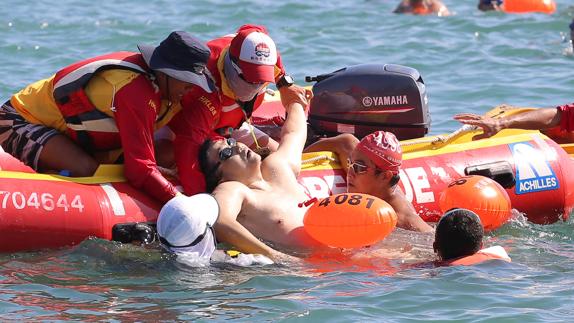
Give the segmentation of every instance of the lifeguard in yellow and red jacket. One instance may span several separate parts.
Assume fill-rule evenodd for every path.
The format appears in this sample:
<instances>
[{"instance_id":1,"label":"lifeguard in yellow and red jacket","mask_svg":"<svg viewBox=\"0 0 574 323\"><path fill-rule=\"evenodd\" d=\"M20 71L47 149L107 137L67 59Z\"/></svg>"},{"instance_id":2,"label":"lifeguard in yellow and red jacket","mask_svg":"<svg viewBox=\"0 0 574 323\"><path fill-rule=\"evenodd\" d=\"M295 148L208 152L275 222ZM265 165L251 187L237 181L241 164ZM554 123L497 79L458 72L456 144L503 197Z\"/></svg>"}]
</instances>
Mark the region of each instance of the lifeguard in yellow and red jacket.
<instances>
[{"instance_id":1,"label":"lifeguard in yellow and red jacket","mask_svg":"<svg viewBox=\"0 0 574 323\"><path fill-rule=\"evenodd\" d=\"M62 171L72 176L91 176L101 162L107 163L116 161L121 152L112 158L111 152L123 149L123 159L125 176L132 185L144 191L161 202L166 202L179 193L176 189L157 169L154 155L153 132L167 123L181 110L180 99L190 89L197 87L206 92L214 91L212 83L204 74L209 56L209 48L199 40L184 32L173 32L158 46L139 45L140 53L119 52L87 59L68 66L50 77L31 84L16 94L0 108L0 143L3 149L38 171Z\"/></svg>"}]
</instances>

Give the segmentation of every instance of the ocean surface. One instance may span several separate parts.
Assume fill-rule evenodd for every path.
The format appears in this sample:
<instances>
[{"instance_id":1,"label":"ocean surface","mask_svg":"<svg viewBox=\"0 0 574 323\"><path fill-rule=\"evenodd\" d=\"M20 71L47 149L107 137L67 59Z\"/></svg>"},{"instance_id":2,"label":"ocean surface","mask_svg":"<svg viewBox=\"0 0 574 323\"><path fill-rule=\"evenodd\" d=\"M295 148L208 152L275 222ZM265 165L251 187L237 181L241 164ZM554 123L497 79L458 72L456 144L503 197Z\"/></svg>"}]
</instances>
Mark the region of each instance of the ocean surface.
<instances>
[{"instance_id":1,"label":"ocean surface","mask_svg":"<svg viewBox=\"0 0 574 323\"><path fill-rule=\"evenodd\" d=\"M419 321L566 322L574 315L574 220L543 226L517 219L485 237L485 245L504 245L514 262L510 263L492 262L474 267L438 268L416 263L433 260L430 236L398 230L375 251L367 250L347 261L320 261L246 268L222 264L194 269L160 253L157 249L124 245L93 239L69 249L0 255L0 321L32 321L223 321L410 322ZM574 63L568 27L574 13L574 6L569 0L558 0L558 10L554 15L483 13L476 10L476 1L444 0L454 14L450 17L396 15L391 12L400 0L308 1L220 1L87 1L83 0L29 1L3 0L0 21L0 100L7 100L11 94L29 83L50 75L61 67L79 59L117 50L135 50L138 43L156 44L172 30L185 30L204 40L230 33L243 23L265 24L281 52L288 72L302 85L306 75L316 75L359 63L392 63L416 67L427 85L432 119L431 134L451 132L460 126L451 116L459 112L483 113L502 103L523 106L547 107L572 102L574 90Z\"/></svg>"}]
</instances>

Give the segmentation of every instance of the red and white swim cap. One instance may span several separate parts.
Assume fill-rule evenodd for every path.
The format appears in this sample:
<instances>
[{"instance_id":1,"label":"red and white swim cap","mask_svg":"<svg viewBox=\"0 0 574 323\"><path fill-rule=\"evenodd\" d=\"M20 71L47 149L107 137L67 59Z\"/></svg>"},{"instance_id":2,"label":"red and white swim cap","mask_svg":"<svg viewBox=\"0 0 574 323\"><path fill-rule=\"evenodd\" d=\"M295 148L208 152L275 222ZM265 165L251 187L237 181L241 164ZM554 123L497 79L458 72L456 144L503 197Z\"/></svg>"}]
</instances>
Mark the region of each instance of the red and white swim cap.
<instances>
[{"instance_id":1,"label":"red and white swim cap","mask_svg":"<svg viewBox=\"0 0 574 323\"><path fill-rule=\"evenodd\" d=\"M361 140L357 147L373 161L377 167L383 170L391 170L395 175L398 174L402 161L402 152L400 144L395 135L390 132L381 131L377 131L366 136Z\"/></svg>"}]
</instances>

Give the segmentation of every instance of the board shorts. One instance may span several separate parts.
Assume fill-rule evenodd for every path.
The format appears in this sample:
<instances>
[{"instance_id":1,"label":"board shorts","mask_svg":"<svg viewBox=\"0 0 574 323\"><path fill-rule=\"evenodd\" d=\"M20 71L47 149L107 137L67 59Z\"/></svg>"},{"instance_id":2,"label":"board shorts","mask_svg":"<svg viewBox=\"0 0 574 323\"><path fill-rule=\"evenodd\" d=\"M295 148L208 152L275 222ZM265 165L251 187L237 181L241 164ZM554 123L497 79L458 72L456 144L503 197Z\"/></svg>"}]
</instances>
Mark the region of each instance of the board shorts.
<instances>
[{"instance_id":1,"label":"board shorts","mask_svg":"<svg viewBox=\"0 0 574 323\"><path fill-rule=\"evenodd\" d=\"M38 170L38 161L43 148L47 141L56 135L61 134L58 130L43 125L30 123L25 119L14 109L9 100L0 107L0 144L4 151L10 154L35 170Z\"/></svg>"}]
</instances>

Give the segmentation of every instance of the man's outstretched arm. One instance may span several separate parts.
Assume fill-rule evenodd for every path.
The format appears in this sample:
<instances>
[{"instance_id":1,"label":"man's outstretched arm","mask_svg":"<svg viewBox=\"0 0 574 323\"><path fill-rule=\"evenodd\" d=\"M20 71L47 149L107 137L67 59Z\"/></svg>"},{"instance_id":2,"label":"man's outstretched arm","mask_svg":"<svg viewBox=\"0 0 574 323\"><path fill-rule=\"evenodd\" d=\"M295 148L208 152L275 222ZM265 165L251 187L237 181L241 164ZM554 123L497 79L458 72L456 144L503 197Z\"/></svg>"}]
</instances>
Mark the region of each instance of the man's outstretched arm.
<instances>
[{"instance_id":1,"label":"man's outstretched arm","mask_svg":"<svg viewBox=\"0 0 574 323\"><path fill-rule=\"evenodd\" d=\"M289 164L294 173L298 174L301 167L301 156L306 141L307 133L306 113L305 109L309 103L307 99L311 97L304 88L299 91L286 92L281 98L286 110L286 119L282 127L279 146L276 152L271 155L270 158Z\"/></svg>"},{"instance_id":2,"label":"man's outstretched arm","mask_svg":"<svg viewBox=\"0 0 574 323\"><path fill-rule=\"evenodd\" d=\"M454 115L454 119L462 123L477 126L483 128L483 134L475 136L473 139L479 139L491 137L503 129L515 128L522 129L541 130L557 126L561 124L562 110L559 108L543 108L501 118L492 118L475 114L466 113Z\"/></svg>"}]
</instances>

